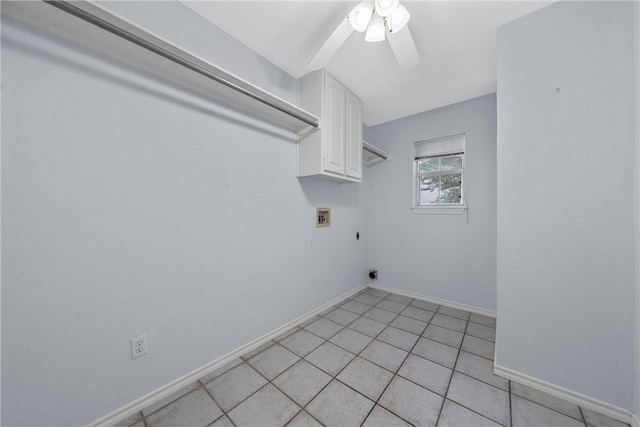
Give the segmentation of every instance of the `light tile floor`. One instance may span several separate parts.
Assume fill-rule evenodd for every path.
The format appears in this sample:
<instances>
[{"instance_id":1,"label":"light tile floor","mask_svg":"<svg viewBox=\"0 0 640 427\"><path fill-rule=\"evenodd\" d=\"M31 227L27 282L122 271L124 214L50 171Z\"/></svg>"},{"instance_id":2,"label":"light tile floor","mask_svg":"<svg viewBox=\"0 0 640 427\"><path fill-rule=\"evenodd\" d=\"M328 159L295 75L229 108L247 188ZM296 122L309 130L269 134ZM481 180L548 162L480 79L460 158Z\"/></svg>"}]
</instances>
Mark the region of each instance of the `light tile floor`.
<instances>
[{"instance_id":1,"label":"light tile floor","mask_svg":"<svg viewBox=\"0 0 640 427\"><path fill-rule=\"evenodd\" d=\"M369 288L212 373L122 422L121 426L149 427L170 426L392 426L568 426L619 427L628 425L492 374L496 321L494 319Z\"/></svg>"}]
</instances>

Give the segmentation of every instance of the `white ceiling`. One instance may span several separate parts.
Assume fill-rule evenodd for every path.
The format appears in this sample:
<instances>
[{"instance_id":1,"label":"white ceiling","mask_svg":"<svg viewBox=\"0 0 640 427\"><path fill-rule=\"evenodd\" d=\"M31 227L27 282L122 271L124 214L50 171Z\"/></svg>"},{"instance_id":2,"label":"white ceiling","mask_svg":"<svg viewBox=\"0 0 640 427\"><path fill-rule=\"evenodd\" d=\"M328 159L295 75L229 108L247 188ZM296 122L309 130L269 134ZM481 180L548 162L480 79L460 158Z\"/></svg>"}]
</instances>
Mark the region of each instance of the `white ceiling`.
<instances>
[{"instance_id":1,"label":"white ceiling","mask_svg":"<svg viewBox=\"0 0 640 427\"><path fill-rule=\"evenodd\" d=\"M405 73L399 69L388 42L370 43L364 41L364 34L354 32L325 68L335 77L364 100L364 123L370 126L491 93L496 90L496 33L499 26L548 5L550 1L401 1L411 14L409 26L422 61L416 68ZM296 78L309 72L308 63L336 27L359 1L183 1L186 5L232 36Z\"/></svg>"}]
</instances>

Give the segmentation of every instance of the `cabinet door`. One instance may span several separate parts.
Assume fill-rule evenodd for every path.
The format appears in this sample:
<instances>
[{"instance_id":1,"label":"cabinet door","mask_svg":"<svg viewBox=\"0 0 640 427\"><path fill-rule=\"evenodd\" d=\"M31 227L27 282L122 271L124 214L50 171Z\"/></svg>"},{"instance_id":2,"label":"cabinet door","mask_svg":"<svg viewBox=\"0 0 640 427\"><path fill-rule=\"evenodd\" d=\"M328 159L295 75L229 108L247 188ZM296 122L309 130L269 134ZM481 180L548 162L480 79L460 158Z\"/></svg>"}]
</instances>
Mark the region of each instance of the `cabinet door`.
<instances>
[{"instance_id":1,"label":"cabinet door","mask_svg":"<svg viewBox=\"0 0 640 427\"><path fill-rule=\"evenodd\" d=\"M353 94L347 91L346 96L346 139L345 143L346 149L346 165L345 174L350 177L360 179L362 176L362 109L363 111L362 101Z\"/></svg>"},{"instance_id":2,"label":"cabinet door","mask_svg":"<svg viewBox=\"0 0 640 427\"><path fill-rule=\"evenodd\" d=\"M345 135L344 131L345 109L345 95L346 89L339 83L327 74L325 84L325 94L323 134L324 139L323 144L324 148L323 163L324 170L340 174L345 174L345 165L344 161L345 153Z\"/></svg>"}]
</instances>

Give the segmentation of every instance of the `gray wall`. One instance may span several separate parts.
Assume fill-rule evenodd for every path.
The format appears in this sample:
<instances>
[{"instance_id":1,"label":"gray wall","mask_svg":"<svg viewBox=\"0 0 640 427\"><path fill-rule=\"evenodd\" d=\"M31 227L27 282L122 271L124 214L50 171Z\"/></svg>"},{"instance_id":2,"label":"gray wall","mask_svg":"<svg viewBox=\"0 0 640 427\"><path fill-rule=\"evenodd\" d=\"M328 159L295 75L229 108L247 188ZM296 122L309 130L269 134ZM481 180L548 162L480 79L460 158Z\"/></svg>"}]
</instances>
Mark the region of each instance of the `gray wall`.
<instances>
[{"instance_id":1,"label":"gray wall","mask_svg":"<svg viewBox=\"0 0 640 427\"><path fill-rule=\"evenodd\" d=\"M367 188L370 241L369 248L369 265L379 269L379 284L493 311L496 307L496 101L495 93L365 129L365 140L379 146L388 152L390 159L371 167ZM412 212L414 142L466 131L465 176L465 192L469 207L469 224L465 215L417 214Z\"/></svg>"},{"instance_id":2,"label":"gray wall","mask_svg":"<svg viewBox=\"0 0 640 427\"><path fill-rule=\"evenodd\" d=\"M2 425L76 425L88 423L366 282L367 223L363 185L344 185L318 180L296 178L296 145L292 135L272 129L228 109L7 19L2 21ZM254 80L266 89L295 100L295 80L269 64L256 58L180 4L144 4L143 10L154 22L186 30L183 35L206 36L211 60L229 63L235 57L256 61ZM143 333L148 335L149 355L131 361L129 339ZM315 229L315 207L332 207L332 228ZM160 24L153 30L170 39ZM119 6L135 10L141 3ZM359 243L354 239L357 230L363 232Z\"/></svg>"},{"instance_id":3,"label":"gray wall","mask_svg":"<svg viewBox=\"0 0 640 427\"><path fill-rule=\"evenodd\" d=\"M499 28L498 36L498 314L496 365L509 369L628 410L634 409L634 322L635 318L634 183L634 99L633 4L629 2L560 2Z\"/></svg>"}]
</instances>

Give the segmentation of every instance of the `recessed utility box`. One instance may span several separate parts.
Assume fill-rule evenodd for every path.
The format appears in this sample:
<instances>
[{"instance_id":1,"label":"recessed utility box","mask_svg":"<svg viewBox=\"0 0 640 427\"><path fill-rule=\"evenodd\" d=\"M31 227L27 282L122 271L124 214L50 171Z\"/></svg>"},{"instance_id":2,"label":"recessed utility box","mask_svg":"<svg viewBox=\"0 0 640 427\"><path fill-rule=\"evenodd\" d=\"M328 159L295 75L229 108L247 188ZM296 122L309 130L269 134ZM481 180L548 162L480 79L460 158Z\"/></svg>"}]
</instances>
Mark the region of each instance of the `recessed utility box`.
<instances>
[{"instance_id":1,"label":"recessed utility box","mask_svg":"<svg viewBox=\"0 0 640 427\"><path fill-rule=\"evenodd\" d=\"M330 208L317 208L316 215L316 228L330 227L331 223L331 217Z\"/></svg>"}]
</instances>

